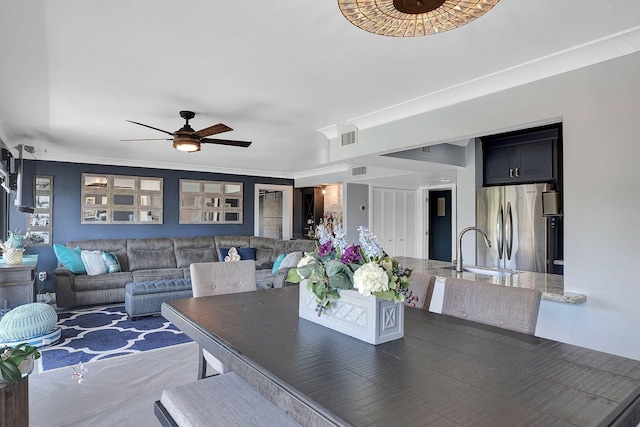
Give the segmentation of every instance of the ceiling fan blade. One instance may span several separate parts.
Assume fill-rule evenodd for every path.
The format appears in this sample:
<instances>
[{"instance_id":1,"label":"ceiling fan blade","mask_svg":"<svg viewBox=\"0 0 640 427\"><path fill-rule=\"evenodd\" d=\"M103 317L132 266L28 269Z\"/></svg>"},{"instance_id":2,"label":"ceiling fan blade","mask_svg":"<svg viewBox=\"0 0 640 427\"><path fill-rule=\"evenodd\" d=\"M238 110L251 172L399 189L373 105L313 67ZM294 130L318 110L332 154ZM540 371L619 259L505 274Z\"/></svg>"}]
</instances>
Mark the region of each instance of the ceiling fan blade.
<instances>
[{"instance_id":1,"label":"ceiling fan blade","mask_svg":"<svg viewBox=\"0 0 640 427\"><path fill-rule=\"evenodd\" d=\"M225 132L232 131L233 129L221 123L196 131L193 135L201 138Z\"/></svg>"},{"instance_id":2,"label":"ceiling fan blade","mask_svg":"<svg viewBox=\"0 0 640 427\"><path fill-rule=\"evenodd\" d=\"M202 143L208 143L224 145L240 147L245 147L243 148L249 147L252 143L253 142L245 141L230 140L222 139L208 139L204 138L199 141Z\"/></svg>"},{"instance_id":3,"label":"ceiling fan blade","mask_svg":"<svg viewBox=\"0 0 640 427\"><path fill-rule=\"evenodd\" d=\"M131 123L146 127L152 129L168 134L173 136L174 134L175 133L171 132L154 127L148 125L133 121L129 120L125 120Z\"/></svg>"},{"instance_id":4,"label":"ceiling fan blade","mask_svg":"<svg viewBox=\"0 0 640 427\"><path fill-rule=\"evenodd\" d=\"M151 138L147 139L123 139L119 141L122 141L163 141L169 141L174 140L171 138Z\"/></svg>"}]
</instances>

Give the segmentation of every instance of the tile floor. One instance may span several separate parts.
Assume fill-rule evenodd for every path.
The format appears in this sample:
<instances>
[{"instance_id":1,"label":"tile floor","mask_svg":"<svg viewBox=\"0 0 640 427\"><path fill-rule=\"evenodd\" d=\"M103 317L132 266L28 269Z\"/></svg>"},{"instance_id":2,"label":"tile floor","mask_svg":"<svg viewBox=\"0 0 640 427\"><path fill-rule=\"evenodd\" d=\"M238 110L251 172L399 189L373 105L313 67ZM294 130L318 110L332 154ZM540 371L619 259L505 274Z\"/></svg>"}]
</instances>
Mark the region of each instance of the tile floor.
<instances>
[{"instance_id":1,"label":"tile floor","mask_svg":"<svg viewBox=\"0 0 640 427\"><path fill-rule=\"evenodd\" d=\"M64 368L42 373L35 371L29 376L30 414L30 427L85 426L97 427L118 426L154 427L161 426L153 412L153 403L160 398L163 389L196 380L198 361L198 347L194 342L176 346L87 364L88 370L85 383L79 384L71 378L74 370Z\"/></svg>"}]
</instances>

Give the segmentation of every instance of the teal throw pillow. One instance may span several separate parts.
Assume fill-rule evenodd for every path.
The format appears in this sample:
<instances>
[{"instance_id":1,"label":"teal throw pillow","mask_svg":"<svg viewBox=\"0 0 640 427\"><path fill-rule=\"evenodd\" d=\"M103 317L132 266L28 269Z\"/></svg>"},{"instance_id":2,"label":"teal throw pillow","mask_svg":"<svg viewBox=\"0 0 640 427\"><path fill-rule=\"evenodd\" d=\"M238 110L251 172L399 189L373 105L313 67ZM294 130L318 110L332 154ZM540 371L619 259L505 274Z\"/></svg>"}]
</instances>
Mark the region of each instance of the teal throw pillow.
<instances>
[{"instance_id":1,"label":"teal throw pillow","mask_svg":"<svg viewBox=\"0 0 640 427\"><path fill-rule=\"evenodd\" d=\"M102 257L106 267L107 273L121 272L121 266L116 255L111 252L106 252L102 251Z\"/></svg>"},{"instance_id":2,"label":"teal throw pillow","mask_svg":"<svg viewBox=\"0 0 640 427\"><path fill-rule=\"evenodd\" d=\"M78 246L72 249L62 245L58 244L53 245L54 252L57 258L61 265L69 270L74 273L79 274L87 274L84 264L81 257L81 248Z\"/></svg>"},{"instance_id":3,"label":"teal throw pillow","mask_svg":"<svg viewBox=\"0 0 640 427\"><path fill-rule=\"evenodd\" d=\"M278 256L274 262L272 269L272 274L276 274L276 273L280 267L281 264L287 254L283 253L279 255Z\"/></svg>"}]
</instances>

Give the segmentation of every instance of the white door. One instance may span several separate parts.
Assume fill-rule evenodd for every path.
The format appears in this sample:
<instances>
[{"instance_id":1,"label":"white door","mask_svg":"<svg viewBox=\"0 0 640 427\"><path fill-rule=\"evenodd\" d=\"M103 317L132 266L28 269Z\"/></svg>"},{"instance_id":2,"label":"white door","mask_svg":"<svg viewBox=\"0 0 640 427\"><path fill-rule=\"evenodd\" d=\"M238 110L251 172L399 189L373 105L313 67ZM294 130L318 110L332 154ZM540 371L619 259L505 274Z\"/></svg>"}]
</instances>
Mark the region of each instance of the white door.
<instances>
[{"instance_id":1,"label":"white door","mask_svg":"<svg viewBox=\"0 0 640 427\"><path fill-rule=\"evenodd\" d=\"M411 257L416 257L417 253L417 193L414 191L406 191L404 194L404 227L405 225L403 238L404 246L404 256Z\"/></svg>"},{"instance_id":2,"label":"white door","mask_svg":"<svg viewBox=\"0 0 640 427\"><path fill-rule=\"evenodd\" d=\"M416 223L417 214L416 197L416 191L373 188L373 207L372 211L373 217L373 226L372 231L387 254L394 257L403 256L415 257L417 252Z\"/></svg>"}]
</instances>

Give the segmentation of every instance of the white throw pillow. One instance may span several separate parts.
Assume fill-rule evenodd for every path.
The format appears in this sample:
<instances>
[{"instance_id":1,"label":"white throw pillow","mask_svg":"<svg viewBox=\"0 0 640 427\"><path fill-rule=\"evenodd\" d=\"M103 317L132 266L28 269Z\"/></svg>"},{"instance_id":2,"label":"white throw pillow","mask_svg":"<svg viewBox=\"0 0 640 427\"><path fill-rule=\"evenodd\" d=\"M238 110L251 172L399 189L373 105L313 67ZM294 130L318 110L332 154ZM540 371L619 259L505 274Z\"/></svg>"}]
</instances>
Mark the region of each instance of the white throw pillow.
<instances>
[{"instance_id":1,"label":"white throw pillow","mask_svg":"<svg viewBox=\"0 0 640 427\"><path fill-rule=\"evenodd\" d=\"M285 256L280 265L279 268L291 268L296 267L299 262L302 258L304 253L300 252L293 252Z\"/></svg>"},{"instance_id":2,"label":"white throw pillow","mask_svg":"<svg viewBox=\"0 0 640 427\"><path fill-rule=\"evenodd\" d=\"M97 275L106 273L107 269L104 261L102 257L102 251L96 250L97 251L81 250L81 256L82 260L88 275Z\"/></svg>"}]
</instances>

